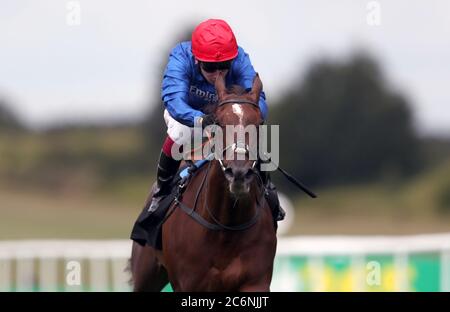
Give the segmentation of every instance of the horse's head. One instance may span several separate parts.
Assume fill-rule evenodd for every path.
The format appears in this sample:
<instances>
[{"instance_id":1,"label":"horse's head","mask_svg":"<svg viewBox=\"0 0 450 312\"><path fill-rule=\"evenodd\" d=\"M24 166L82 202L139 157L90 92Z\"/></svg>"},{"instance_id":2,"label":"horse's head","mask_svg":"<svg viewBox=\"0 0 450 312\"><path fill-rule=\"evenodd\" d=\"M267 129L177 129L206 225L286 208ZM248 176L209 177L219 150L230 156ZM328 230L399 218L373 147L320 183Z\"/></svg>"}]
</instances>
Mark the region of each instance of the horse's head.
<instances>
[{"instance_id":1,"label":"horse's head","mask_svg":"<svg viewBox=\"0 0 450 312\"><path fill-rule=\"evenodd\" d=\"M215 112L216 120L217 124L222 128L223 132L224 159L220 161L222 169L229 184L229 190L234 196L239 197L249 193L251 183L255 177L256 170L255 166L257 158L258 127L262 122L261 114L258 106L261 90L262 92L262 83L258 75L255 77L251 91L247 92L242 88L238 86L234 86L228 90L225 85L224 75L220 74L216 80L215 85L218 97L218 106ZM231 135L232 141L226 139ZM237 131L230 132L230 128Z\"/></svg>"}]
</instances>

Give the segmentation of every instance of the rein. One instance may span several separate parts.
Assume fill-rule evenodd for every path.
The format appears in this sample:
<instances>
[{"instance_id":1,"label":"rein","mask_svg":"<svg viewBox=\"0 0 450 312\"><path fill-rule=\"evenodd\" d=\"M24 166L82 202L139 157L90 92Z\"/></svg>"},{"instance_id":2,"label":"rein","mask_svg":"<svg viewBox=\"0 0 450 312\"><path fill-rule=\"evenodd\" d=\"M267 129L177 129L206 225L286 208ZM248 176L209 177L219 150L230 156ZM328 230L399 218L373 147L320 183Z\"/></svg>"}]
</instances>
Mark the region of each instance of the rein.
<instances>
[{"instance_id":1,"label":"rein","mask_svg":"<svg viewBox=\"0 0 450 312\"><path fill-rule=\"evenodd\" d=\"M222 230L233 231L243 231L253 226L257 221L260 215L261 205L263 197L264 197L265 189L262 179L258 173L256 174L261 185L261 194L259 198L256 198L256 209L255 214L248 222L233 226L229 226L221 223L212 213L207 204L207 197L205 196L204 205L208 214L215 223L211 223L194 210L196 210L199 196L206 182L206 186L208 185L207 178L212 162L210 161L200 186L196 194L193 208L189 207L179 199L180 195L175 197L175 205L177 205L188 215L200 224L211 230L218 231ZM230 149L237 153L245 153L250 152L247 145L242 145L241 142L233 143L222 150L222 154ZM247 103L259 107L256 103L246 100L231 100L233 99L219 102L218 107L228 103ZM221 159L218 159L222 172L225 172L226 169ZM239 199L236 199L233 205L233 210ZM257 162L256 161L253 163L252 170ZM208 137L209 141L212 137Z\"/></svg>"},{"instance_id":2,"label":"rein","mask_svg":"<svg viewBox=\"0 0 450 312\"><path fill-rule=\"evenodd\" d=\"M196 211L199 196L205 185L207 186L209 181L207 181L208 174L211 167L212 161L210 161L200 186L196 194L193 208L188 207L180 198L183 189L186 184L184 183L179 187L180 189L178 194L175 198L175 206L179 206L184 212L200 224L211 230L218 231L243 231L253 226L257 221L260 215L261 205L266 189L259 172L254 172L258 178L258 181L261 186L261 195L256 198L256 210L254 215L248 222L233 226L224 225L213 215L207 204L207 196L205 196L204 205L208 214L215 223L212 223L208 221L198 213ZM235 153L242 154L250 153L251 152L248 146L243 142L237 142L226 147L222 150L222 154L231 148ZM278 170L292 183L314 198L317 196L305 186L278 166ZM229 103L244 104L251 104L259 109L259 105L253 101L242 99L228 99L218 103L217 107L219 107ZM224 165L220 157L217 160L223 173L227 169ZM234 209L239 199L236 199L232 209ZM257 162L256 159L252 166L253 170ZM208 141L212 139L209 136Z\"/></svg>"},{"instance_id":3,"label":"rein","mask_svg":"<svg viewBox=\"0 0 450 312\"><path fill-rule=\"evenodd\" d=\"M197 191L194 203L194 207L193 209L189 207L184 203L180 200L178 196L175 198L175 202L185 213L191 217L196 221L205 227L211 230L217 231L221 230L234 231L242 231L247 229L253 226L257 221L260 215L261 205L265 190L261 177L257 173L257 176L261 185L261 193L260 197L256 201L256 210L254 216L248 221L244 223L238 225L232 226L225 225L219 222L215 216L212 213L208 207L207 202L207 197L205 196L204 206L205 206L208 213L215 223L212 223L208 221L195 211L197 207L198 198L206 182L206 186L208 185L207 178L212 162L211 161L208 165L205 175L199 188ZM237 205L238 199L236 199L234 203L233 208Z\"/></svg>"},{"instance_id":4,"label":"rein","mask_svg":"<svg viewBox=\"0 0 450 312\"><path fill-rule=\"evenodd\" d=\"M315 198L318 196L313 192L306 186L284 170L279 166L277 166L277 170L283 174L287 179L289 181L310 196L310 197ZM255 102L243 99L230 99L219 102L218 107L219 107L225 104L231 103L250 104L259 108L259 105ZM226 147L225 151L230 148L231 148L238 153L250 152L247 145L240 143L242 142L237 142L237 144L233 144L230 146ZM221 160L219 159L223 172L226 169L223 164ZM252 169L255 166L256 162L252 165ZM268 161L271 162L270 158Z\"/></svg>"}]
</instances>

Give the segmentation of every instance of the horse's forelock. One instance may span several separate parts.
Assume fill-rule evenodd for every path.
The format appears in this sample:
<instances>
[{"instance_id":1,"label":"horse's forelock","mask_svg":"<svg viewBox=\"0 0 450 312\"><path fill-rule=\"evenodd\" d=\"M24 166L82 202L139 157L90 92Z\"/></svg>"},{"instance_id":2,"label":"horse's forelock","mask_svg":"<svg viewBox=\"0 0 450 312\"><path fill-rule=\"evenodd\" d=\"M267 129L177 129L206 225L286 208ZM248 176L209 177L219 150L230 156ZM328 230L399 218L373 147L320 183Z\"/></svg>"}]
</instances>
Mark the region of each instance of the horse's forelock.
<instances>
[{"instance_id":1,"label":"horse's forelock","mask_svg":"<svg viewBox=\"0 0 450 312\"><path fill-rule=\"evenodd\" d=\"M238 95L240 96L245 94L248 92L242 86L238 85L233 85L227 89L227 92L230 94Z\"/></svg>"},{"instance_id":2,"label":"horse's forelock","mask_svg":"<svg viewBox=\"0 0 450 312\"><path fill-rule=\"evenodd\" d=\"M251 92L249 92L243 87L239 85L232 85L226 89L226 92L223 92L221 98L219 95L219 101L224 101L233 99L240 100L249 101L253 101L252 95ZM215 111L217 118L218 116L220 120L220 115L222 115L225 111L229 110L231 106L226 105L228 106L225 106L221 107L219 115L217 110L216 113ZM251 121L255 117L251 117L247 115L243 120L246 121L249 117ZM224 120L223 124L233 124L231 121L225 120ZM255 116L257 115L259 118L259 113L255 111ZM230 117L225 117L225 119L229 118ZM233 115L228 115L231 116Z\"/></svg>"}]
</instances>

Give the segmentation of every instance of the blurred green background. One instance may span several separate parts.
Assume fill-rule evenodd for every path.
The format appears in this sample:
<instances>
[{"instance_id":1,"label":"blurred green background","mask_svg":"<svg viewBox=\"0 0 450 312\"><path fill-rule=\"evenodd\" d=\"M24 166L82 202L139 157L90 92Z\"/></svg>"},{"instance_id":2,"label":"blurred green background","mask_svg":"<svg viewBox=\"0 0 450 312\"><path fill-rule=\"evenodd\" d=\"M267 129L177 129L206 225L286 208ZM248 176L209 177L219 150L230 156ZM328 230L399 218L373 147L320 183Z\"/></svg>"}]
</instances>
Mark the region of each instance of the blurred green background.
<instances>
[{"instance_id":1,"label":"blurred green background","mask_svg":"<svg viewBox=\"0 0 450 312\"><path fill-rule=\"evenodd\" d=\"M320 59L312 62L305 76L291 83L289 92L278 101L271 103L269 124L280 124L280 164L311 187L320 195L314 200L307 198L274 173L279 190L288 194L295 204L295 222L288 234L401 234L446 231L450 231L450 140L441 137L419 136L413 126L412 111L407 94L392 91L386 82L384 74L375 57L357 50L350 58L343 60ZM32 238L127 238L154 178L156 160L163 138L162 105L156 97L154 108L142 122L100 125L92 124L64 124L37 131L28 129L1 101L0 122L0 239Z\"/></svg>"},{"instance_id":2,"label":"blurred green background","mask_svg":"<svg viewBox=\"0 0 450 312\"><path fill-rule=\"evenodd\" d=\"M52 14L48 20L38 19L40 24L18 23L25 18L37 18L30 3L4 4L1 22L17 28L2 27L5 58L15 56L8 43L19 44L29 36L12 40L14 31L30 35L36 27L42 36L47 26L54 28L64 36L62 41L42 40L34 50L22 49L21 63L15 63L8 71L37 89L46 87L38 73L28 70L26 64L40 64L51 72L49 84L67 80L74 90L103 90L102 73L112 79L111 88L105 89L114 94L114 78L127 77L135 58L151 60L143 71L147 74L145 89L158 90L170 49L179 41L189 39L194 25L209 17L220 17L229 20L244 48L248 46L257 71L269 60L264 58L275 50L278 54L272 57L280 68L294 73L290 78L262 76L269 104L269 124L280 124L280 165L318 193L319 199L311 200L275 173L273 177L280 191L288 195L295 205L295 220L287 235L312 234L408 234L450 231L450 136L444 131L423 131L417 125L422 98L408 92L390 73L395 72L408 76L408 70L385 57L396 53L389 45L394 42L410 64L415 63L442 77L447 60L443 34L447 33L444 3L431 5L415 2L406 16L399 2L382 2L384 18L379 29L366 24L367 2L348 2L344 4L326 4L349 18L330 17L317 1L285 1L286 8L277 5L277 10L270 11L270 2L259 2L255 15L234 10L225 3L187 9L165 8L149 3L130 6L125 11L117 4L111 6L110 11L99 11L102 2L81 2L83 18L80 28L65 26L66 7L48 1L36 11L40 14ZM37 128L19 113L20 96L9 96L22 89L10 87L7 71L0 71L0 201L0 240L31 238L128 238L133 224L142 207L154 178L157 158L166 132L159 92L148 92L140 118L129 118L123 105L116 111L124 113L124 119L66 118ZM332 40L340 35L354 46L344 53L326 47L325 42L340 47ZM414 38L426 38L434 58L425 58L419 53L426 50ZM276 79L283 79L284 90L275 96L267 91ZM149 42L162 42L153 54L142 56L150 48L142 43L142 35ZM416 22L421 15L432 23L421 32L410 31L408 27L423 28ZM60 62L66 58L80 71L67 72ZM349 30L355 28L367 36L368 44ZM153 21L162 25L171 25L170 29L143 26ZM255 16L271 17L271 23L260 19L254 26L251 22ZM437 78L436 89L445 93L445 84ZM70 101L59 105L75 106L78 99L72 97ZM37 107L51 96L35 98ZM93 61L101 65L97 68L83 67ZM299 52L308 42L310 54ZM286 53L297 61L283 61ZM51 88L50 94L58 98L57 88ZM51 48L53 54L45 55L43 48ZM449 109L443 106L442 115L449 115ZM293 49L270 50L287 45ZM117 57L126 53L128 62ZM80 97L78 104L89 102ZM373 50L373 42L381 46Z\"/></svg>"},{"instance_id":3,"label":"blurred green background","mask_svg":"<svg viewBox=\"0 0 450 312\"><path fill-rule=\"evenodd\" d=\"M129 274L123 271L129 258L130 233L155 178L156 163L166 131L160 94L162 76L170 51L176 43L189 39L194 26L208 18L224 18L234 30L238 42L249 55L263 82L269 108L269 124L280 125L280 165L320 195L317 199L308 198L275 172L272 176L279 190L291 200L293 207L288 216L292 224L279 240L271 290L280 291L340 291L357 290L380 291L448 291L450 287L450 255L448 241L450 230L450 113L449 105L450 5L447 1L396 0L362 1L295 0L269 1L260 0L215 2L206 0L188 1L136 1L130 2L96 1L19 0L0 3L0 291L59 290L129 290ZM84 281L77 286L67 283L68 263L79 259ZM379 266L379 284L372 284L366 279L373 274L371 265Z\"/></svg>"}]
</instances>

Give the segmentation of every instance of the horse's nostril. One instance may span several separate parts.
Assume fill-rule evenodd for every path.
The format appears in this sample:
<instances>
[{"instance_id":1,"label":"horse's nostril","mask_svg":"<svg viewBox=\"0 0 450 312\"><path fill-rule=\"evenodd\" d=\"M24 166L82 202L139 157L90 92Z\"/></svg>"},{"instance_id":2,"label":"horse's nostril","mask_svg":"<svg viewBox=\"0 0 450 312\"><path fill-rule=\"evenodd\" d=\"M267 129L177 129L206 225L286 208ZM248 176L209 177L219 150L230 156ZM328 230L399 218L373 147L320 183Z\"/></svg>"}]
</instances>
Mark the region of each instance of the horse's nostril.
<instances>
[{"instance_id":1,"label":"horse's nostril","mask_svg":"<svg viewBox=\"0 0 450 312\"><path fill-rule=\"evenodd\" d=\"M254 170L250 168L251 169L244 170L246 169L237 169L227 168L223 171L225 176L229 181L238 182L247 182L252 179L254 174Z\"/></svg>"},{"instance_id":2,"label":"horse's nostril","mask_svg":"<svg viewBox=\"0 0 450 312\"><path fill-rule=\"evenodd\" d=\"M225 177L229 178L230 179L234 178L233 177L233 172L231 168L226 168L224 171Z\"/></svg>"}]
</instances>

